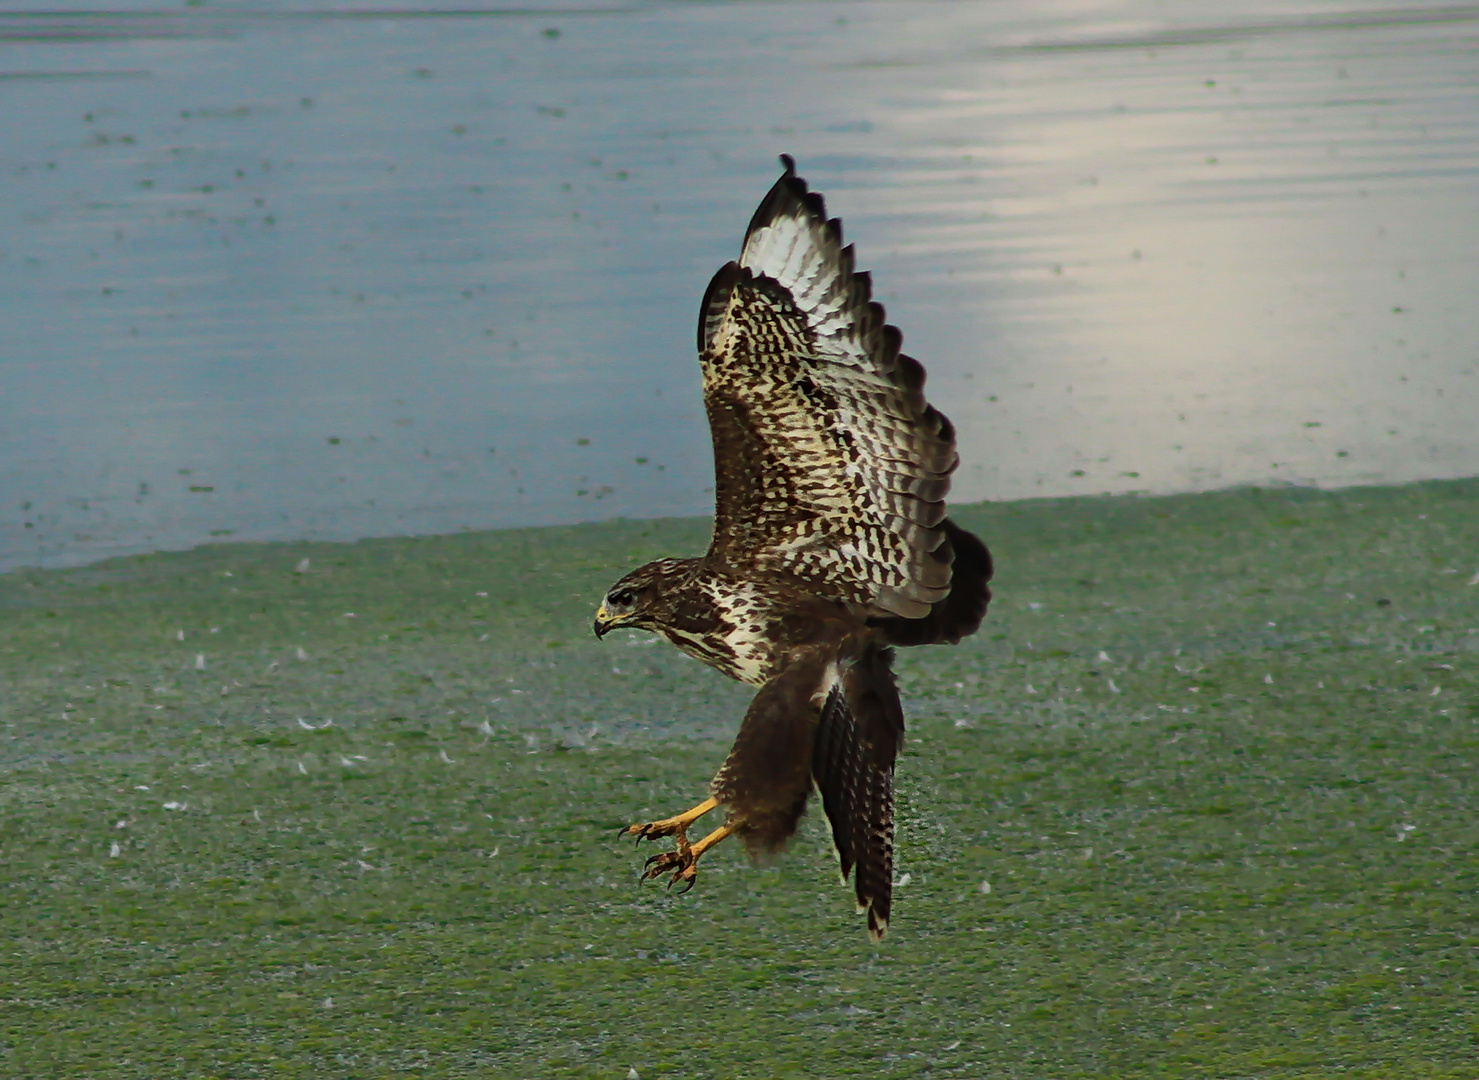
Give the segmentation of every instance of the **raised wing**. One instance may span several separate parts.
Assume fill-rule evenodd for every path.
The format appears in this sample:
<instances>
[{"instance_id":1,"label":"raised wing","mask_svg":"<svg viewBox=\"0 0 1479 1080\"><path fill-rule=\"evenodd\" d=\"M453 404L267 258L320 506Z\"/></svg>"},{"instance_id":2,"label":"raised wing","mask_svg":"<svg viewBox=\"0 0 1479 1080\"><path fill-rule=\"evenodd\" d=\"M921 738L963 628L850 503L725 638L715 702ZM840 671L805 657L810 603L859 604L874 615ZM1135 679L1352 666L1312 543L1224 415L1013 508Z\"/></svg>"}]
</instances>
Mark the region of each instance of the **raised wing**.
<instances>
[{"instance_id":1,"label":"raised wing","mask_svg":"<svg viewBox=\"0 0 1479 1080\"><path fill-rule=\"evenodd\" d=\"M706 402L716 452L716 520L708 561L742 570L757 568L798 577L830 595L865 603L877 613L920 619L950 591L951 549L942 526L950 475L957 463L953 426L923 398L924 369L900 351L901 335L872 300L869 275L855 272L852 246L843 247L840 221L826 219L823 200L795 175L793 160L782 157L786 170L750 221L739 262L720 268L706 294L697 331Z\"/></svg>"}]
</instances>

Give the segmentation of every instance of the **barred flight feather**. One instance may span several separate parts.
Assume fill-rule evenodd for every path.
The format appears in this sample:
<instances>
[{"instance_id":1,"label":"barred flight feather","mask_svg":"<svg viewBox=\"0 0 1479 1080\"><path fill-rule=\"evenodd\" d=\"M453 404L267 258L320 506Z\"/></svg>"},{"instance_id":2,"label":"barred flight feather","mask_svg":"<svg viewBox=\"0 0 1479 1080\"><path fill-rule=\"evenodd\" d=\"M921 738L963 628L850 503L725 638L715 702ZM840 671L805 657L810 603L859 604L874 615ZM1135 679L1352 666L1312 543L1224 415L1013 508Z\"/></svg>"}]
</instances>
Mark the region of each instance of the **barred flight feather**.
<instances>
[{"instance_id":1,"label":"barred flight feather","mask_svg":"<svg viewBox=\"0 0 1479 1080\"><path fill-rule=\"evenodd\" d=\"M950 565L929 557L943 542L944 501L957 460L952 425L925 401L923 368L900 350L901 335L871 298L870 277L854 271L854 249L842 246L840 222L827 219L822 197L809 191L788 157L785 172L752 218L739 261L722 267L709 287L698 326L705 395L715 443L717 508L709 560L739 569L750 567L793 575L882 614L921 618L949 592ZM866 553L866 561L840 554L843 550Z\"/></svg>"}]
</instances>

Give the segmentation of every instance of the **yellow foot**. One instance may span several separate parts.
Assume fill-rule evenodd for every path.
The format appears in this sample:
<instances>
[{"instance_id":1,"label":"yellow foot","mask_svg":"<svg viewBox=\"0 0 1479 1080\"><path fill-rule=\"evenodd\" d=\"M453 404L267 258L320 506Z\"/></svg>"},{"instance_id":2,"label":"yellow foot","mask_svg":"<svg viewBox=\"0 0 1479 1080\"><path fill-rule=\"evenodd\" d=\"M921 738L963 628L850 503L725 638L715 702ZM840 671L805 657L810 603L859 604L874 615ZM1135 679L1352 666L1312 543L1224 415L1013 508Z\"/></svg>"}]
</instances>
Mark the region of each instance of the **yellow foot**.
<instances>
[{"instance_id":1,"label":"yellow foot","mask_svg":"<svg viewBox=\"0 0 1479 1080\"><path fill-rule=\"evenodd\" d=\"M689 845L685 844L680 850L672 852L661 852L649 858L644 865L645 868L640 880L644 881L671 874L668 884L669 889L681 882L685 885L679 892L685 892L692 887L696 878L696 860Z\"/></svg>"},{"instance_id":2,"label":"yellow foot","mask_svg":"<svg viewBox=\"0 0 1479 1080\"><path fill-rule=\"evenodd\" d=\"M633 824L622 829L618 835L631 836L638 840L647 839L656 839L667 836L676 836L680 850L686 850L689 846L686 837L686 829L700 817L717 807L717 800L710 798L681 814L654 822Z\"/></svg>"},{"instance_id":3,"label":"yellow foot","mask_svg":"<svg viewBox=\"0 0 1479 1080\"><path fill-rule=\"evenodd\" d=\"M684 886L681 892L687 892L696 881L697 863L704 853L731 834L734 830L731 826L725 825L716 829L696 844L690 846L682 837L677 851L659 853L647 859L641 880L646 881L666 874L670 875L668 889L681 882Z\"/></svg>"}]
</instances>

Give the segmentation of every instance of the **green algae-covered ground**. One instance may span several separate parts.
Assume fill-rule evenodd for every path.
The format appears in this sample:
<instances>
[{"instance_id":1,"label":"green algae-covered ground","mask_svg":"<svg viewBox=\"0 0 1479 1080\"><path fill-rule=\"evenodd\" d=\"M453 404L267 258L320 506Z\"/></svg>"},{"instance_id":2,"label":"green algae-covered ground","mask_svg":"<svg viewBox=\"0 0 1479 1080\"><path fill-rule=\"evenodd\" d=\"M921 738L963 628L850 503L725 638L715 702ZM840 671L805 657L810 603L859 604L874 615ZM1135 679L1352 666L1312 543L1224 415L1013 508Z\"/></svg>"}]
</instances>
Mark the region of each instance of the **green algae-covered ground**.
<instances>
[{"instance_id":1,"label":"green algae-covered ground","mask_svg":"<svg viewBox=\"0 0 1479 1080\"><path fill-rule=\"evenodd\" d=\"M958 510L998 554L997 599L983 633L958 648L908 651L899 665L913 730L899 772L901 830L894 930L880 947L869 944L814 813L784 861L758 870L721 846L686 897L635 882L643 852L615 839L617 826L684 807L701 796L747 695L697 664L637 636L590 637L591 607L617 573L653 555L701 550L703 522L632 523L337 545L232 545L113 561L90 569L0 575L0 921L0 1074L19 1077L627 1077L949 1077L1466 1078L1479 1060L1479 585L1479 480L1338 492L1251 490L1180 497L1053 500Z\"/></svg>"}]
</instances>

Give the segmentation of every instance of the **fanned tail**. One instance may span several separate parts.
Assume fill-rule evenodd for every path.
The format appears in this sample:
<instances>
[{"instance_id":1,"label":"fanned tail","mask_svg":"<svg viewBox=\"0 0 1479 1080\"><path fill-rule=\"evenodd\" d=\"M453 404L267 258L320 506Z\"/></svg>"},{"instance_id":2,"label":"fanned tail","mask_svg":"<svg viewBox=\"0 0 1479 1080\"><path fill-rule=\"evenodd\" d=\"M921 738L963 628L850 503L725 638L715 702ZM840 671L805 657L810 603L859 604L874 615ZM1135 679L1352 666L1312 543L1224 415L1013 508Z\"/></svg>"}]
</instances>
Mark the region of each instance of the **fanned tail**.
<instances>
[{"instance_id":1,"label":"fanned tail","mask_svg":"<svg viewBox=\"0 0 1479 1080\"><path fill-rule=\"evenodd\" d=\"M869 934L874 941L881 940L889 924L893 866L893 769L904 731L903 715L891 668L892 650L870 647L858 660L845 669L831 689L822 708L813 755L813 776L830 823L844 881L851 873L859 907L867 913Z\"/></svg>"},{"instance_id":2,"label":"fanned tail","mask_svg":"<svg viewBox=\"0 0 1479 1080\"><path fill-rule=\"evenodd\" d=\"M934 603L928 615L915 619L891 617L873 619L871 623L882 629L887 644L899 646L938 644L953 644L974 633L984 619L991 597L989 584L993 571L992 559L986 545L976 536L946 517L939 523L947 541L932 554L934 558L948 563L951 567L950 590L944 599Z\"/></svg>"}]
</instances>

